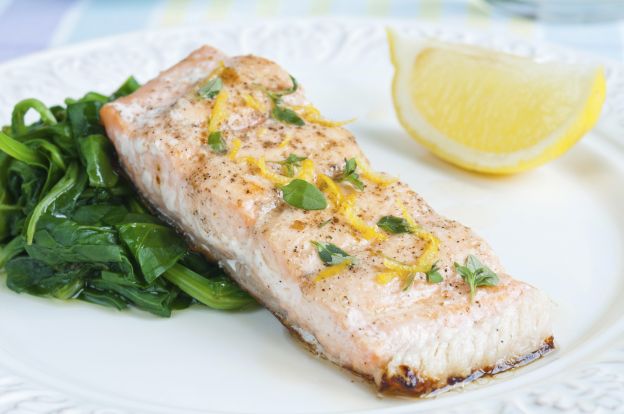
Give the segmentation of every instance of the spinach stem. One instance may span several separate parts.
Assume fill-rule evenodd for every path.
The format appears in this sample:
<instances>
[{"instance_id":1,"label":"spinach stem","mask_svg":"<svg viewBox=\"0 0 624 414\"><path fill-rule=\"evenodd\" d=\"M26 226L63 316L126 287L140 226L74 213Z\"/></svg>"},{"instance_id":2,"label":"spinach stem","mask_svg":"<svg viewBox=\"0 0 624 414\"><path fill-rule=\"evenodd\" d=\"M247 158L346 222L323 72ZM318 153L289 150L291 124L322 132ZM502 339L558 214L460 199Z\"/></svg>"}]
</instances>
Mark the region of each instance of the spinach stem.
<instances>
[{"instance_id":1,"label":"spinach stem","mask_svg":"<svg viewBox=\"0 0 624 414\"><path fill-rule=\"evenodd\" d=\"M31 245L33 240L37 222L41 216L54 201L69 190L76 184L78 176L78 165L74 161L68 168L66 173L39 202L34 208L26 229L26 244Z\"/></svg>"},{"instance_id":2,"label":"spinach stem","mask_svg":"<svg viewBox=\"0 0 624 414\"><path fill-rule=\"evenodd\" d=\"M25 124L25 116L29 109L35 110L40 116L42 122L47 125L53 125L57 124L57 121L51 110L42 102L38 99L30 98L21 101L15 105L12 115L12 133L15 135L20 135L28 131L28 127Z\"/></svg>"},{"instance_id":3,"label":"spinach stem","mask_svg":"<svg viewBox=\"0 0 624 414\"><path fill-rule=\"evenodd\" d=\"M0 151L4 152L13 158L23 162L29 165L47 169L46 161L44 157L40 155L37 151L18 141L2 132L0 132Z\"/></svg>"},{"instance_id":4,"label":"spinach stem","mask_svg":"<svg viewBox=\"0 0 624 414\"><path fill-rule=\"evenodd\" d=\"M250 296L245 294L233 296L226 294L219 294L218 289L219 281L212 280L202 276L199 274L180 264L176 264L167 270L164 274L165 278L189 295L205 305L215 309L226 310L238 309L247 304L254 303L254 299Z\"/></svg>"}]
</instances>

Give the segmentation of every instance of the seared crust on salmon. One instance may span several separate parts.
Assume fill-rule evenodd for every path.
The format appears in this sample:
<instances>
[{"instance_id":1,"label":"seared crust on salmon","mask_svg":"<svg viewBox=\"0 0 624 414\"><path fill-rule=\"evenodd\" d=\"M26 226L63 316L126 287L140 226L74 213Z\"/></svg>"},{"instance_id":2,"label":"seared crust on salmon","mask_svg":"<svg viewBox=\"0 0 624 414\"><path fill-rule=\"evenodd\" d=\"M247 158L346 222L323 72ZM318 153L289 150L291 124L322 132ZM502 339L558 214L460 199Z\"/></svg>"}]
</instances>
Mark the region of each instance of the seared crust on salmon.
<instances>
[{"instance_id":1,"label":"seared crust on salmon","mask_svg":"<svg viewBox=\"0 0 624 414\"><path fill-rule=\"evenodd\" d=\"M290 76L274 62L255 56L229 57L206 45L129 96L106 105L100 115L121 159L121 164L143 197L185 234L196 248L219 262L241 286L258 299L292 331L322 356L374 382L382 392L421 395L487 374L493 374L537 358L553 348L550 300L540 291L507 275L489 246L465 226L436 214L420 196L403 183L373 173L363 174L369 164L351 132L321 118L299 88L295 91ZM306 165L296 165L294 174L323 190L329 205L322 210L299 209L283 201L281 187L291 179L280 163L292 154L307 158ZM499 276L497 285L479 288L471 301L469 288L453 265L464 262L472 254ZM354 258L329 272L312 241L334 244ZM435 257L443 282L430 284L424 271L391 270L387 267L422 262L425 256ZM390 215L414 220L410 233L387 234L375 225L381 217ZM341 179L346 160L356 159L364 187L361 191ZM288 122L273 113L276 105L297 113L301 122ZM222 85L220 92L206 93L208 83L218 77ZM209 145L209 133L219 133L222 146Z\"/></svg>"}]
</instances>

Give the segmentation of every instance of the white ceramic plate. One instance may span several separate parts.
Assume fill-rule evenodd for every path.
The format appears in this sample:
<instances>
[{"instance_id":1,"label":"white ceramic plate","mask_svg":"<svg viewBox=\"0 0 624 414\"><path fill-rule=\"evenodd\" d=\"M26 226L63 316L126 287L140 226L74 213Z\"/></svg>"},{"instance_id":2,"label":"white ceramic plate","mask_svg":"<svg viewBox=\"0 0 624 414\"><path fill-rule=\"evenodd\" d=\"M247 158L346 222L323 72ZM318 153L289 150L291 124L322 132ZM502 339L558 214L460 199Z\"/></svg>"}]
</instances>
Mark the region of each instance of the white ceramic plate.
<instances>
[{"instance_id":1,"label":"white ceramic plate","mask_svg":"<svg viewBox=\"0 0 624 414\"><path fill-rule=\"evenodd\" d=\"M218 25L187 30L124 36L37 55L0 66L0 120L7 122L13 102L32 95L52 104L90 90L109 92L131 73L143 82L205 42L232 54L251 52L274 58L298 78L321 110L331 119L359 118L351 127L376 168L402 177L440 212L473 227L492 244L510 273L546 291L558 305L556 336L560 350L530 366L437 398L420 401L378 397L368 385L305 352L264 309L235 315L196 307L163 320L137 312L118 312L83 303L64 303L14 293L0 286L0 412L23 413L273 413L409 413L429 410L466 412L621 411L624 404L624 288L622 252L624 248L624 145L624 79L621 69L607 65L609 99L600 125L564 157L538 170L514 177L492 178L464 172L439 161L408 138L395 119L389 95L391 71L386 48L383 22L304 21L268 23L248 26ZM417 36L427 35L461 42L476 43L543 59L588 60L560 49L482 34L455 33L439 28L403 23L393 25Z\"/></svg>"}]
</instances>

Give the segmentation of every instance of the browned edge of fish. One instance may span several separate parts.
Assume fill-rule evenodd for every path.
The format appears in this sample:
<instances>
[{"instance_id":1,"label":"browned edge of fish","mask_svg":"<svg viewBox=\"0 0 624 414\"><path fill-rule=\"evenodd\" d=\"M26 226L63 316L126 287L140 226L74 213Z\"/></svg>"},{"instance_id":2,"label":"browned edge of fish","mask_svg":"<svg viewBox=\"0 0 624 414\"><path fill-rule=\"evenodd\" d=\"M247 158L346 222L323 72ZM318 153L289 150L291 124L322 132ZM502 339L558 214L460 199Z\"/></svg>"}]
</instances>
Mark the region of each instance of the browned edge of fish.
<instances>
[{"instance_id":1,"label":"browned edge of fish","mask_svg":"<svg viewBox=\"0 0 624 414\"><path fill-rule=\"evenodd\" d=\"M446 384L441 383L432 379L421 376L410 368L404 365L399 367L401 374L389 376L386 372L383 376L379 387L379 391L386 394L395 395L424 396L449 390L458 385L467 384L479 378L486 377L491 377L499 373L524 366L542 357L555 349L554 338L550 335L538 349L530 353L510 361L504 361L493 366L476 369L469 375L464 377L460 376L448 378Z\"/></svg>"},{"instance_id":2,"label":"browned edge of fish","mask_svg":"<svg viewBox=\"0 0 624 414\"><path fill-rule=\"evenodd\" d=\"M510 361L504 361L492 367L485 367L475 370L468 376L449 377L445 383L431 378L424 377L413 371L410 367L403 365L399 367L401 374L389 376L385 372L377 389L381 394L392 396L425 397L436 395L460 385L464 385L483 377L491 377L502 372L521 367L537 360L555 349L554 336L549 336L538 349L528 354ZM284 322L279 316L275 315L288 330L291 335L295 338L310 352L327 360L327 358L316 350L313 345L305 341L298 332ZM374 386L376 382L372 376L360 373L349 366L342 366L342 368L363 379Z\"/></svg>"}]
</instances>

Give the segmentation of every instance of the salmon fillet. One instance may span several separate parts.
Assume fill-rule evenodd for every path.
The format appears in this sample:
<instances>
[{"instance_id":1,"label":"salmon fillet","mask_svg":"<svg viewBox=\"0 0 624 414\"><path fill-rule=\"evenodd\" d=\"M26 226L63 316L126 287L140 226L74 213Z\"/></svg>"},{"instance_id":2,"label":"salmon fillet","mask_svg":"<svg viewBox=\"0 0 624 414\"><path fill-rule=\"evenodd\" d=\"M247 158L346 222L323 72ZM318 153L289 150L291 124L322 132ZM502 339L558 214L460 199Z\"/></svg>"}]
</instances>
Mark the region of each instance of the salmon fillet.
<instances>
[{"instance_id":1,"label":"salmon fillet","mask_svg":"<svg viewBox=\"0 0 624 414\"><path fill-rule=\"evenodd\" d=\"M294 85L288 73L274 62L255 56L230 57L206 45L132 94L103 106L100 116L118 153L122 166L142 196L163 216L180 230L195 248L220 263L239 284L267 307L287 328L323 357L374 382L381 391L419 396L488 374L493 374L536 359L553 348L550 300L540 291L507 275L489 246L467 227L436 214L418 194L399 181L389 183L372 174L360 176L366 187L360 192L347 182L333 181L343 195L352 194L356 217L348 218L334 195L326 189L327 208L307 211L285 203L275 175L285 176L280 164L268 164L263 171L257 160L284 160L291 154L308 157L314 168L307 181L318 184L321 174L336 178L343 170L346 159L356 158L362 168L367 162L351 132L322 119L311 108L301 88L281 98L280 107L298 109L303 126L281 121L270 113L274 104L269 92L286 91ZM429 283L423 272L414 273L412 286L399 276L380 282L380 273L387 272L386 258L402 263L412 263L427 252L427 238L410 233L386 234L374 226L381 216L412 217L421 230L438 240L437 266L444 279L439 283ZM454 263L464 264L470 254L499 275L498 285L478 288L473 300ZM312 241L334 244L356 259L330 276L318 281L316 276L328 269ZM202 96L199 90L218 75L228 96ZM229 152L217 153L208 143L208 130L216 125Z\"/></svg>"}]
</instances>

